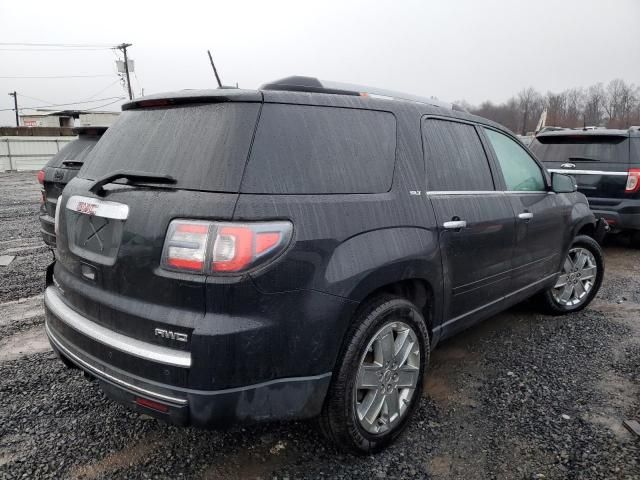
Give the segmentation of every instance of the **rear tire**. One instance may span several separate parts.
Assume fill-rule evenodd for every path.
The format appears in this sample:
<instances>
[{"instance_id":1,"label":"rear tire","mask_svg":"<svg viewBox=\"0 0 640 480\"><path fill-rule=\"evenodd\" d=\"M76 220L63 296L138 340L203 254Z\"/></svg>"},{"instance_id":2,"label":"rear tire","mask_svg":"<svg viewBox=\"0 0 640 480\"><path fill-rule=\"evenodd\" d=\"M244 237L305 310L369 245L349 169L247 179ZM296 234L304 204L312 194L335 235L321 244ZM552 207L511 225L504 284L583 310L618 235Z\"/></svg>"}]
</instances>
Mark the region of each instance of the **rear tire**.
<instances>
[{"instance_id":1,"label":"rear tire","mask_svg":"<svg viewBox=\"0 0 640 480\"><path fill-rule=\"evenodd\" d=\"M640 249L640 230L635 230L631 232L630 237L631 246L635 248Z\"/></svg>"},{"instance_id":2,"label":"rear tire","mask_svg":"<svg viewBox=\"0 0 640 480\"><path fill-rule=\"evenodd\" d=\"M562 315L582 310L593 300L601 285L604 274L604 257L600 246L592 237L581 235L575 238L571 246L555 285L540 294L540 299L545 312L554 315Z\"/></svg>"},{"instance_id":3,"label":"rear tire","mask_svg":"<svg viewBox=\"0 0 640 480\"><path fill-rule=\"evenodd\" d=\"M429 336L424 319L419 309L408 300L388 295L383 295L375 298L365 304L356 315L344 343L319 421L323 434L341 450L359 454L370 454L385 448L404 431L422 397L423 377L429 355Z\"/></svg>"}]
</instances>

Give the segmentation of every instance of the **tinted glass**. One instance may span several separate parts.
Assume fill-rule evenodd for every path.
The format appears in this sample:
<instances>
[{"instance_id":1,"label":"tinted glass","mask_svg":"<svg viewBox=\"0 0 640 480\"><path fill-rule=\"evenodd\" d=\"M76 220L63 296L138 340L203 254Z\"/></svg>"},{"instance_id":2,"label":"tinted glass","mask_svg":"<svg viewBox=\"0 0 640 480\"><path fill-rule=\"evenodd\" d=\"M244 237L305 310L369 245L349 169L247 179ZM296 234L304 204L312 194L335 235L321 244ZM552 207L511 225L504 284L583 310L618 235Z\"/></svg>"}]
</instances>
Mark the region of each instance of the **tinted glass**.
<instances>
[{"instance_id":1,"label":"tinted glass","mask_svg":"<svg viewBox=\"0 0 640 480\"><path fill-rule=\"evenodd\" d=\"M560 136L552 135L536 137L530 147L539 159L544 162L595 162L626 163L628 159L628 137L597 135L564 135Z\"/></svg>"},{"instance_id":2,"label":"tinted glass","mask_svg":"<svg viewBox=\"0 0 640 480\"><path fill-rule=\"evenodd\" d=\"M396 133L395 117L388 112L312 106L272 104L264 104L250 158L242 185L242 192L251 193L298 194L379 193L388 191L391 186L395 161Z\"/></svg>"},{"instance_id":3,"label":"tinted glass","mask_svg":"<svg viewBox=\"0 0 640 480\"><path fill-rule=\"evenodd\" d=\"M528 153L516 142L507 136L496 131L488 129L484 129L495 152L503 174L506 184L507 190L514 191L543 191L546 189L541 169Z\"/></svg>"},{"instance_id":4,"label":"tinted glass","mask_svg":"<svg viewBox=\"0 0 640 480\"><path fill-rule=\"evenodd\" d=\"M248 154L260 104L244 103L220 103L167 108L160 108L124 111L107 131L88 157L80 173L81 177L94 180L117 170L131 170L154 174L169 174L178 181L173 187L187 189L230 192L238 192L240 182Z\"/></svg>"},{"instance_id":5,"label":"tinted glass","mask_svg":"<svg viewBox=\"0 0 640 480\"><path fill-rule=\"evenodd\" d=\"M55 155L47 162L46 167L64 167L63 162L67 162L82 163L98 141L99 137L82 137L67 144Z\"/></svg>"},{"instance_id":6,"label":"tinted glass","mask_svg":"<svg viewBox=\"0 0 640 480\"><path fill-rule=\"evenodd\" d=\"M423 142L427 173L427 183L430 191L480 191L493 190L494 186L488 161L481 142L474 126L462 123L433 119L426 119L422 121Z\"/></svg>"},{"instance_id":7,"label":"tinted glass","mask_svg":"<svg viewBox=\"0 0 640 480\"><path fill-rule=\"evenodd\" d=\"M633 166L640 165L640 137L636 137L631 139L630 148L630 163L635 164Z\"/></svg>"}]
</instances>

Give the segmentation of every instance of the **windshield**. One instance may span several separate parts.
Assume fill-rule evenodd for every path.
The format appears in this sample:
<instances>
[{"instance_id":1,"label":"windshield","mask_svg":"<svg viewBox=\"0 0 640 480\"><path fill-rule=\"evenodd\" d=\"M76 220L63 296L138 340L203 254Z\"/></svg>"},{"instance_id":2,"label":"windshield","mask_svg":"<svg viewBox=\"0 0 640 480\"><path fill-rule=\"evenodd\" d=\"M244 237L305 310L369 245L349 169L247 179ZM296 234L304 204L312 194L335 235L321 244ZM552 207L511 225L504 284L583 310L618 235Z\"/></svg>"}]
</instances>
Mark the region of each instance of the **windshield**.
<instances>
[{"instance_id":1,"label":"windshield","mask_svg":"<svg viewBox=\"0 0 640 480\"><path fill-rule=\"evenodd\" d=\"M219 103L124 111L119 118L108 130L89 156L80 174L81 178L94 180L119 170L135 171L160 175L171 175L177 182L169 187L185 189L228 192L237 192L248 153L256 122L259 104L247 103Z\"/></svg>"},{"instance_id":2,"label":"windshield","mask_svg":"<svg viewBox=\"0 0 640 480\"><path fill-rule=\"evenodd\" d=\"M584 135L582 136L540 136L535 138L529 148L544 162L593 162L628 163L628 137L618 136L608 136Z\"/></svg>"}]
</instances>

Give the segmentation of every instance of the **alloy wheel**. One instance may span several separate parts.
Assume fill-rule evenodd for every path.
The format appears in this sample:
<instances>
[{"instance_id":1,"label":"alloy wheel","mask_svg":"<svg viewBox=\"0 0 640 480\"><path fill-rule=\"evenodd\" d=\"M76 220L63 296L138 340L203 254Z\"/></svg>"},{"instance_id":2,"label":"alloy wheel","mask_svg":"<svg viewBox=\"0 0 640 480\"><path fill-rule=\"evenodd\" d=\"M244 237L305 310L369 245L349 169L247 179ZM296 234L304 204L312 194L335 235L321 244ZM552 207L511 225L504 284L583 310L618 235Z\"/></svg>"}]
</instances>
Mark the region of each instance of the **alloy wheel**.
<instances>
[{"instance_id":1,"label":"alloy wheel","mask_svg":"<svg viewBox=\"0 0 640 480\"><path fill-rule=\"evenodd\" d=\"M565 260L562 271L552 291L552 295L557 303L564 306L573 307L578 305L585 301L596 280L597 273L597 264L594 255L588 250L584 248L578 247L570 250Z\"/></svg>"},{"instance_id":2,"label":"alloy wheel","mask_svg":"<svg viewBox=\"0 0 640 480\"><path fill-rule=\"evenodd\" d=\"M362 428L373 434L381 434L386 432L399 422L407 412L418 382L420 369L420 348L416 333L410 326L402 322L397 321L386 324L377 331L368 344L361 358L356 378L356 385L354 389L354 404L356 415Z\"/></svg>"}]
</instances>

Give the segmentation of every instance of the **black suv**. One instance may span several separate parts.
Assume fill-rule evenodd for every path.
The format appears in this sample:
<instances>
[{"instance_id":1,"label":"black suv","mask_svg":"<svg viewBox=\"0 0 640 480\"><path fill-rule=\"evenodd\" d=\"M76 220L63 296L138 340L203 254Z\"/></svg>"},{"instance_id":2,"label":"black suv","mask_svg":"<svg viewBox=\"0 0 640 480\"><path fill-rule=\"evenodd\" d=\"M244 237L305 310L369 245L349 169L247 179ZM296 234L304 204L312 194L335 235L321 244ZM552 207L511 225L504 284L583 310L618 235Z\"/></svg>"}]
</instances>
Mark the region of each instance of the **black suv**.
<instances>
[{"instance_id":1,"label":"black suv","mask_svg":"<svg viewBox=\"0 0 640 480\"><path fill-rule=\"evenodd\" d=\"M404 429L421 396L430 350L441 340L536 294L549 311L559 314L583 309L599 290L604 264L598 243L582 233L595 230L595 218L569 176L548 174L511 133L495 123L424 100L324 83L308 78L293 78L264 86L259 90L185 91L131 101L93 150L79 175L66 186L59 207L58 261L47 270L46 329L52 345L63 361L95 376L110 397L131 407L183 425L218 426L235 422L319 417L323 432L345 450L372 452L384 447Z\"/></svg>"},{"instance_id":2,"label":"black suv","mask_svg":"<svg viewBox=\"0 0 640 480\"><path fill-rule=\"evenodd\" d=\"M627 130L605 129L563 129L540 133L529 147L551 172L570 174L575 177L579 191L585 194L596 216L606 219L611 228L612 233L623 232L631 233L633 243L640 247L640 128L634 127Z\"/></svg>"},{"instance_id":3,"label":"black suv","mask_svg":"<svg viewBox=\"0 0 640 480\"><path fill-rule=\"evenodd\" d=\"M54 222L57 201L67 183L77 175L86 158L108 127L78 127L73 130L79 138L64 146L57 154L52 157L38 174L37 178L42 187L41 191L42 201L39 216L41 227L41 233L46 244L52 247L56 248L56 240Z\"/></svg>"}]
</instances>

